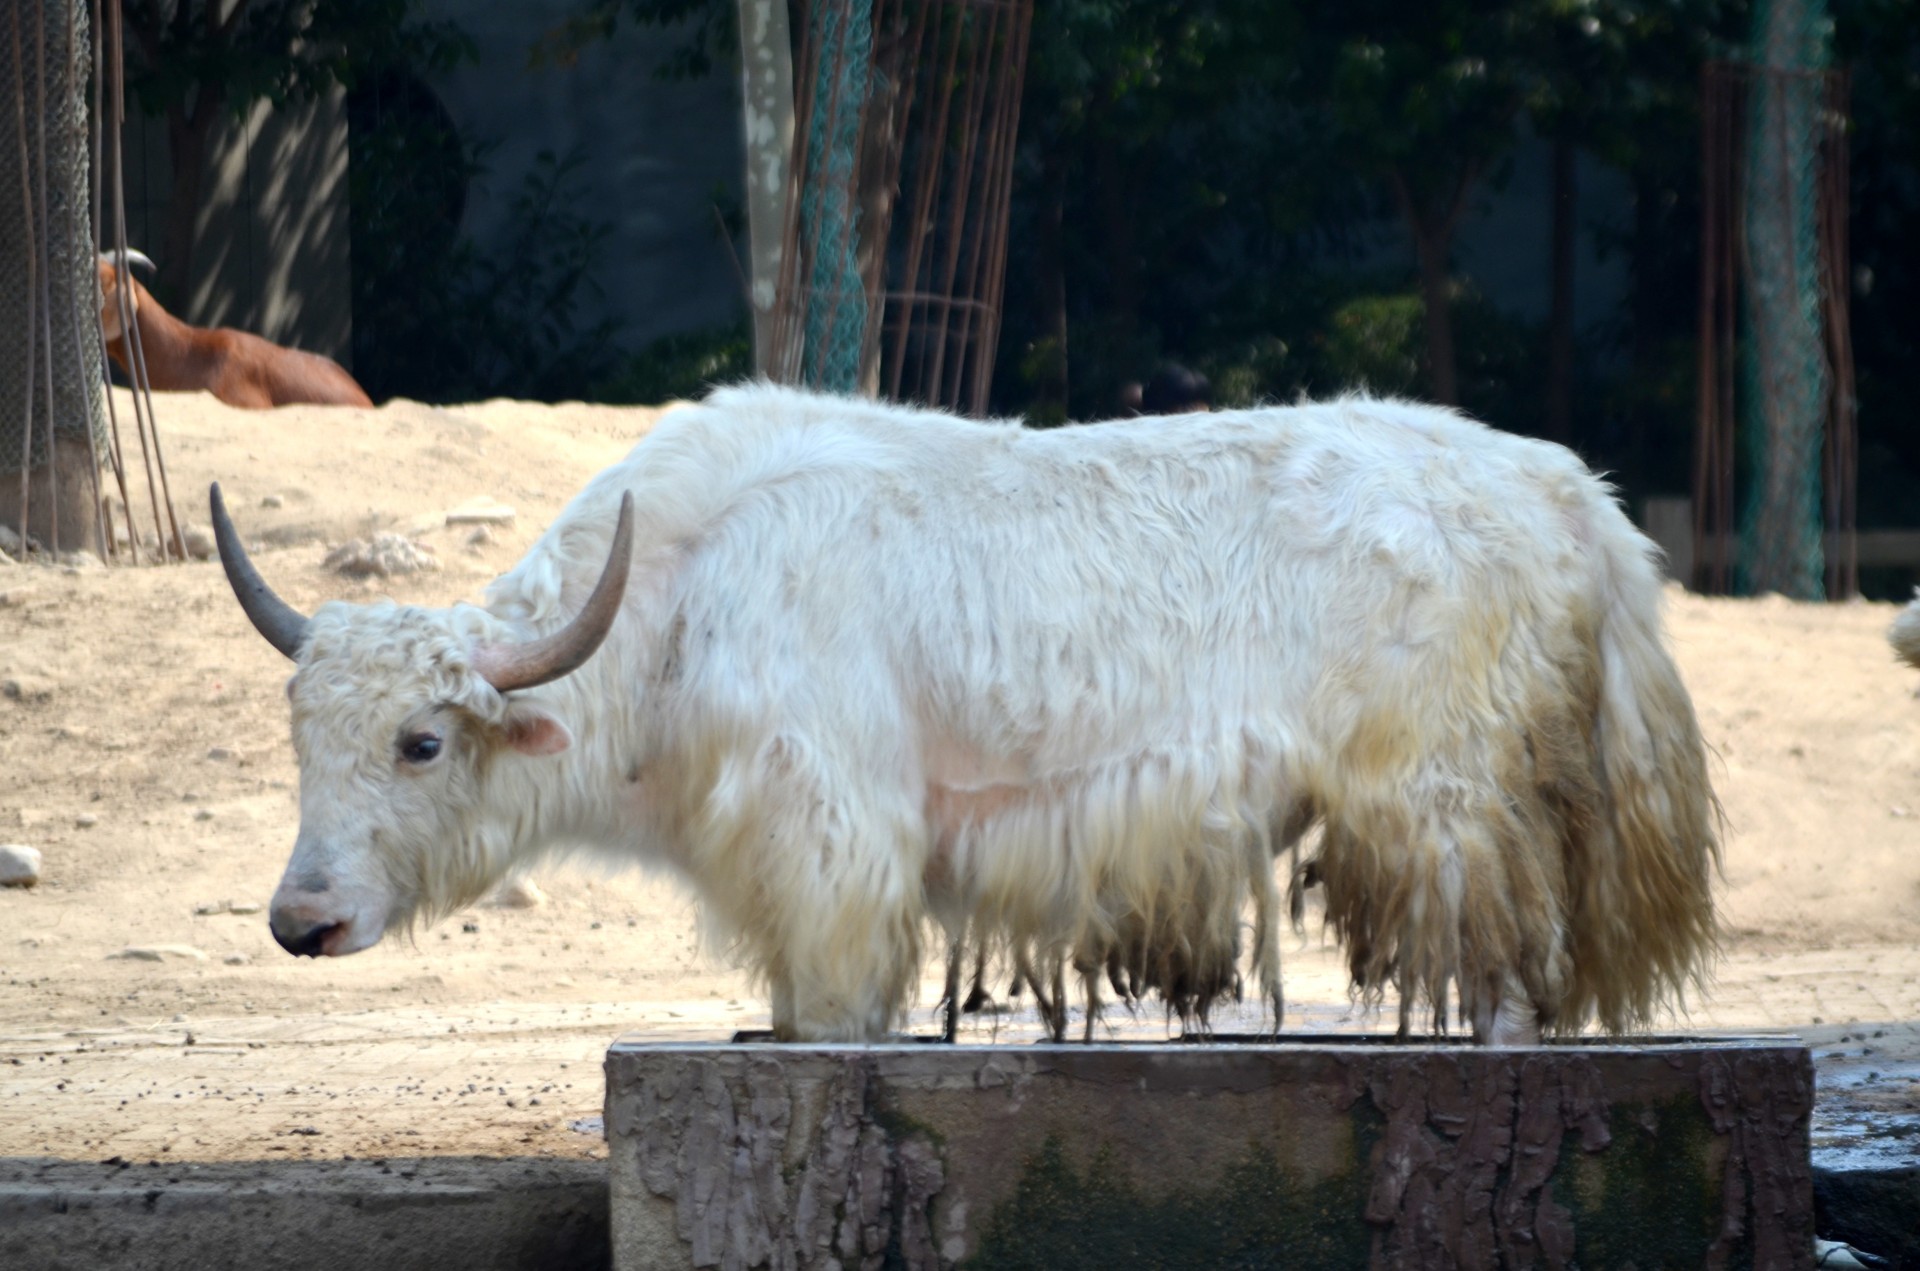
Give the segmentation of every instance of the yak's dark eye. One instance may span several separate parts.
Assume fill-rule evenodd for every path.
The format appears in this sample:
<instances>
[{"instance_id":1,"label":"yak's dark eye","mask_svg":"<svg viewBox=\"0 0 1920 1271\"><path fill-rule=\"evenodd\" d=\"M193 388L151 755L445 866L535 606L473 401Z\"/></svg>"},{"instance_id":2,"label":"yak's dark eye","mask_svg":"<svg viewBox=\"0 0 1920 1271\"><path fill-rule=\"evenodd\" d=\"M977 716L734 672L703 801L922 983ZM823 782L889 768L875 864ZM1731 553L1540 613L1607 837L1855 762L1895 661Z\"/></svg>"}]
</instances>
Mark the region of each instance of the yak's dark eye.
<instances>
[{"instance_id":1,"label":"yak's dark eye","mask_svg":"<svg viewBox=\"0 0 1920 1271\"><path fill-rule=\"evenodd\" d=\"M405 762L413 764L425 764L438 756L442 747L442 739L436 734L429 732L420 732L407 735L401 740L400 755Z\"/></svg>"}]
</instances>

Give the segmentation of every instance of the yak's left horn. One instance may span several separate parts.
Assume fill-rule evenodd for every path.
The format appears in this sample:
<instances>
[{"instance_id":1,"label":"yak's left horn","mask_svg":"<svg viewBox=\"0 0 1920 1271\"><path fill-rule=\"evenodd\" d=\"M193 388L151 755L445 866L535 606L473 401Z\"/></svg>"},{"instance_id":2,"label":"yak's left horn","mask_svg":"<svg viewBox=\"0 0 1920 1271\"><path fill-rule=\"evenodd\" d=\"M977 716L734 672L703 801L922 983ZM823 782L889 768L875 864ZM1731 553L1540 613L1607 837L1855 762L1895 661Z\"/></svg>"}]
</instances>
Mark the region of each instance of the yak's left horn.
<instances>
[{"instance_id":1,"label":"yak's left horn","mask_svg":"<svg viewBox=\"0 0 1920 1271\"><path fill-rule=\"evenodd\" d=\"M630 569L633 513L631 492L623 494L617 524L603 572L579 613L563 628L539 639L515 646L484 645L474 650L473 668L500 693L537 686L564 677L586 662L603 642L619 612Z\"/></svg>"},{"instance_id":2,"label":"yak's left horn","mask_svg":"<svg viewBox=\"0 0 1920 1271\"><path fill-rule=\"evenodd\" d=\"M290 659L296 659L307 634L308 618L276 596L253 567L226 511L218 482L210 486L210 507L216 544L226 576L241 606L260 634L272 645Z\"/></svg>"}]
</instances>

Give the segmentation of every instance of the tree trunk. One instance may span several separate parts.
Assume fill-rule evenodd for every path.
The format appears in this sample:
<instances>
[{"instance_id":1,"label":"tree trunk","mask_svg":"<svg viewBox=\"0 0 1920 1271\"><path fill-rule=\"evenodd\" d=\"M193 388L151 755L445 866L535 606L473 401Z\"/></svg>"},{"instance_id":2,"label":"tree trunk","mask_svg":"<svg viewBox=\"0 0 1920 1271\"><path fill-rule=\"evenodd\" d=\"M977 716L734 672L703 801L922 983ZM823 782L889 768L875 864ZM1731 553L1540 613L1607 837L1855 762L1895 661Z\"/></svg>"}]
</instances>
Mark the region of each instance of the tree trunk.
<instances>
[{"instance_id":1,"label":"tree trunk","mask_svg":"<svg viewBox=\"0 0 1920 1271\"><path fill-rule=\"evenodd\" d=\"M1131 349L1138 331L1142 297L1135 241L1133 207L1128 192L1131 187L1114 139L1104 136L1094 140L1094 166L1100 205L1108 314L1112 321L1116 348ZM1142 368L1141 378L1152 368Z\"/></svg>"},{"instance_id":2,"label":"tree trunk","mask_svg":"<svg viewBox=\"0 0 1920 1271\"><path fill-rule=\"evenodd\" d=\"M1041 279L1042 329L1046 358L1038 384L1035 412L1038 417L1063 421L1070 417L1068 294L1066 276L1064 222L1065 166L1058 156L1051 156L1047 164L1044 205L1039 238Z\"/></svg>"},{"instance_id":3,"label":"tree trunk","mask_svg":"<svg viewBox=\"0 0 1920 1271\"><path fill-rule=\"evenodd\" d=\"M898 192L898 173L892 162L898 146L897 129L903 121L898 116L905 80L914 70L904 62L903 39L898 31L875 29L874 75L870 83L858 158L856 265L868 300L868 315L859 376L859 392L872 398L880 395L881 350L885 323L885 289L892 211Z\"/></svg>"},{"instance_id":4,"label":"tree trunk","mask_svg":"<svg viewBox=\"0 0 1920 1271\"><path fill-rule=\"evenodd\" d=\"M1572 417L1574 330L1574 277L1577 216L1576 197L1577 153L1569 140L1555 140L1552 150L1550 296L1545 436L1564 445L1572 440Z\"/></svg>"},{"instance_id":5,"label":"tree trunk","mask_svg":"<svg viewBox=\"0 0 1920 1271\"><path fill-rule=\"evenodd\" d=\"M1449 267L1452 236L1478 169L1471 166L1461 174L1445 209L1437 211L1418 202L1405 175L1396 171L1390 176L1393 189L1415 249L1424 308L1424 323L1430 390L1433 400L1446 406L1459 404L1455 347L1452 321Z\"/></svg>"},{"instance_id":6,"label":"tree trunk","mask_svg":"<svg viewBox=\"0 0 1920 1271\"><path fill-rule=\"evenodd\" d=\"M1412 224L1424 309L1424 326L1430 390L1433 400L1443 405L1458 405L1458 396L1448 263L1450 252L1450 233L1443 235L1430 233L1425 225Z\"/></svg>"},{"instance_id":7,"label":"tree trunk","mask_svg":"<svg viewBox=\"0 0 1920 1271\"><path fill-rule=\"evenodd\" d=\"M1661 257L1660 245L1665 228L1662 223L1660 186L1645 176L1636 179L1634 197L1635 206L1630 279L1630 363L1636 384L1657 385L1666 369L1660 364L1665 334L1673 325L1662 307L1663 289L1650 275L1653 261ZM1628 424L1628 453L1648 471L1656 444L1651 433L1656 423L1664 423L1664 416L1655 414L1644 399L1634 401ZM1685 328L1691 334L1691 323Z\"/></svg>"},{"instance_id":8,"label":"tree trunk","mask_svg":"<svg viewBox=\"0 0 1920 1271\"><path fill-rule=\"evenodd\" d=\"M764 376L775 373L771 343L774 308L781 269L794 128L792 53L787 6L783 0L738 0L743 109L746 138L746 198L749 224L750 302L753 316L755 369Z\"/></svg>"}]
</instances>

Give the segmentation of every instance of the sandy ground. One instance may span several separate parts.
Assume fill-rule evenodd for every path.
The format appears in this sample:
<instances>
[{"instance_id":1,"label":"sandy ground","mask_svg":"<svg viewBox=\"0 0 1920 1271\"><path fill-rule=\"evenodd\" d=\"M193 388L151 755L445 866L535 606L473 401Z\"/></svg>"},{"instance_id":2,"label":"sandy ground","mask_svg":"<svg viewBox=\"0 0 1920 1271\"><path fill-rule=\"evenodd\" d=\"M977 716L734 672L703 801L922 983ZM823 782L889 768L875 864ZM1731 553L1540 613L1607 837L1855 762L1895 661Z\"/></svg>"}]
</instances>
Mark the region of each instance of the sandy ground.
<instances>
[{"instance_id":1,"label":"sandy ground","mask_svg":"<svg viewBox=\"0 0 1920 1271\"><path fill-rule=\"evenodd\" d=\"M214 563L131 569L0 568L0 838L44 851L46 879L32 891L0 890L0 1157L176 1159L599 1153L600 1055L616 1034L716 1037L766 1024L766 1006L740 975L699 953L690 899L668 881L555 867L537 875L551 900L532 910L485 908L348 960L294 961L274 947L260 911L277 880L298 823L280 658L246 626ZM1828 1088L1848 1087L1864 1106L1920 1111L1920 678L1894 664L1883 638L1893 607L1705 600L1674 593L1669 613L1675 646L1713 747L1730 829L1722 904L1728 939L1713 991L1678 1028L1798 1030L1818 1044ZM471 597L520 554L590 474L623 454L658 414L650 410L496 402L447 410L397 402L375 411L298 408L263 414L230 411L205 397L166 395L158 403L170 478L183 518L203 522L206 482L219 479L265 574L296 605L380 596L433 605ZM437 552L440 571L362 583L322 569L328 546L378 530L408 531ZM1371 1027L1348 1011L1339 969L1316 939L1303 940L1287 962L1293 1028ZM482 495L516 508L515 522L478 545L444 513ZM1030 1036L1030 1011L976 1021L977 1035ZM159 963L117 956L130 945L190 948ZM932 1028L930 980L918 1026ZM1157 1015L1121 1028L1161 1031Z\"/></svg>"}]
</instances>

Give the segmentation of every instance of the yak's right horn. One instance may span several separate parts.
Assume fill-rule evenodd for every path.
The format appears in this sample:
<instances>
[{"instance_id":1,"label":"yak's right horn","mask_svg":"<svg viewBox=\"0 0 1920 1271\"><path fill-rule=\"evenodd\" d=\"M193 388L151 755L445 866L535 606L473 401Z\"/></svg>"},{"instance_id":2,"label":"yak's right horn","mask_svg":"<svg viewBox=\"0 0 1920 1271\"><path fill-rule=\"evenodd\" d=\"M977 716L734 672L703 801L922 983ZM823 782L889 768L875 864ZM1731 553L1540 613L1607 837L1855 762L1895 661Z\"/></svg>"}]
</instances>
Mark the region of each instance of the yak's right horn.
<instances>
[{"instance_id":1,"label":"yak's right horn","mask_svg":"<svg viewBox=\"0 0 1920 1271\"><path fill-rule=\"evenodd\" d=\"M306 637L309 619L279 598L268 586L253 566L226 511L218 482L210 486L210 507L217 549L228 580L242 608L261 635L289 659L296 659Z\"/></svg>"}]
</instances>

